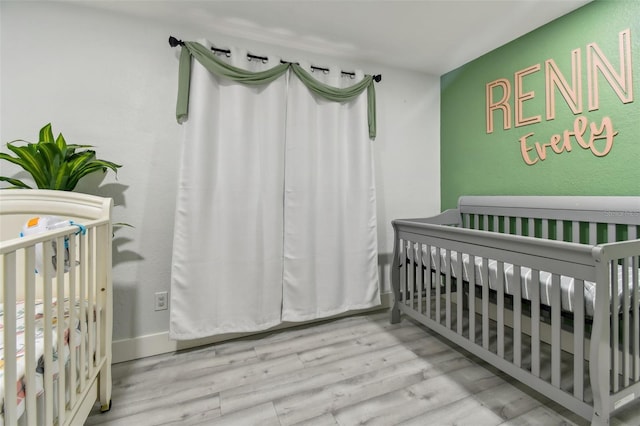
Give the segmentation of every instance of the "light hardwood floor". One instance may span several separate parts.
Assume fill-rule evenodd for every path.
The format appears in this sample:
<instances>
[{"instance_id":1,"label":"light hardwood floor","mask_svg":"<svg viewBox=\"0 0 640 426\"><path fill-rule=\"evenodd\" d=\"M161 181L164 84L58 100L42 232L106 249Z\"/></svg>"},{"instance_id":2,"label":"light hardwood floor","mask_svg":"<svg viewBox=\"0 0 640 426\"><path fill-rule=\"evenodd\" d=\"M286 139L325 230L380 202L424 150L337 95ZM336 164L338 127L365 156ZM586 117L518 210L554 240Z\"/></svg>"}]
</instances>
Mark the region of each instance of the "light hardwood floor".
<instances>
[{"instance_id":1,"label":"light hardwood floor","mask_svg":"<svg viewBox=\"0 0 640 426\"><path fill-rule=\"evenodd\" d=\"M459 348L448 343L423 327L405 318L400 324L390 325L388 311L381 311L260 335L201 348L113 365L113 402L111 411L103 414L95 408L86 424L93 425L355 425L361 424L390 425L588 425L586 421L497 371ZM612 425L640 425L640 404L634 404L612 419Z\"/></svg>"}]
</instances>

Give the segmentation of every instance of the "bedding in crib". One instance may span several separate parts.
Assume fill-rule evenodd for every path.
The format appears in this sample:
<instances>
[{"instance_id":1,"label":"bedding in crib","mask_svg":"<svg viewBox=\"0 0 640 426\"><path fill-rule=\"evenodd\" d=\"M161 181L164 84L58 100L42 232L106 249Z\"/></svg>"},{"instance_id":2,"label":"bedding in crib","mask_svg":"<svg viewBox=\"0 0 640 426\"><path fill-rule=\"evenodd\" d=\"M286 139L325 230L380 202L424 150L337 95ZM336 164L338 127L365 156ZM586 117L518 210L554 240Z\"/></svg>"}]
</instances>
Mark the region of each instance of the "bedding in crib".
<instances>
[{"instance_id":1,"label":"bedding in crib","mask_svg":"<svg viewBox=\"0 0 640 426\"><path fill-rule=\"evenodd\" d=\"M15 390L18 396L17 414L19 418L24 412L24 405L25 389L24 385L25 365L24 351L25 347L25 308L23 300L16 303L16 349L17 374L18 380ZM42 301L37 301L35 308L35 345L37 365L36 370L36 395L41 395L44 391L43 379L44 363L44 305ZM66 364L70 354L69 347L70 343L76 349L80 344L81 336L79 319L80 311L79 301L74 304L75 313L74 324L70 324L70 306L69 299L64 299L64 351L63 355ZM5 394L4 383L4 336L2 332L4 325L4 305L0 302L0 412L4 413L4 398ZM58 354L56 350L58 334L57 301L54 297L51 307L52 328L53 356L53 375L55 380L58 374ZM3 416L0 416L0 425L3 425Z\"/></svg>"},{"instance_id":2,"label":"bedding in crib","mask_svg":"<svg viewBox=\"0 0 640 426\"><path fill-rule=\"evenodd\" d=\"M540 271L539 284L535 285L531 268L521 266L520 271L521 297L530 301L534 291L540 291L540 303L551 307L552 274L545 271ZM633 279L637 280L640 273L637 269L634 276L630 266L624 274L623 267L619 265L617 273L618 280L618 312L622 307L625 282L628 289L628 300L631 301L633 288ZM561 296L561 307L565 311L574 313L574 294L576 281L573 277L560 276ZM595 283L584 280L585 314L589 317L593 317L596 291ZM458 264L458 255L456 251L450 251L451 265L448 265L446 249L440 248L440 270L444 272L450 266L452 277L457 278ZM513 295L518 278L514 271L514 265L504 262L504 288L506 294ZM489 258L487 264L489 283L489 289L497 290L498 261ZM475 284L483 285L483 258L475 255L474 264ZM462 259L462 280L469 282L470 256L463 252ZM437 248L431 246L430 265L436 265ZM427 265L427 247L422 245L422 265Z\"/></svg>"}]
</instances>

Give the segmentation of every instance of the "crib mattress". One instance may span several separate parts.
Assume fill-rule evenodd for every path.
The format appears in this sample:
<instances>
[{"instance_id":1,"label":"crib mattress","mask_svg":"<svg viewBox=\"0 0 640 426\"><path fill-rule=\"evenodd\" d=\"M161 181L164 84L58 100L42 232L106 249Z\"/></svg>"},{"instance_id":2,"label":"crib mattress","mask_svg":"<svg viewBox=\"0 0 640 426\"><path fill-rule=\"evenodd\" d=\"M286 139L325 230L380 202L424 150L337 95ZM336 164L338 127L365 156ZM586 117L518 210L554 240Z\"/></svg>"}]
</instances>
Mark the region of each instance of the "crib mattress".
<instances>
[{"instance_id":1,"label":"crib mattress","mask_svg":"<svg viewBox=\"0 0 640 426\"><path fill-rule=\"evenodd\" d=\"M16 303L16 347L17 377L16 390L18 398L17 416L20 417L24 413L25 383L25 328L25 309L23 300ZM37 301L35 308L35 342L37 366L36 371L36 395L40 395L44 390L43 386L44 346L44 305L42 301ZM65 298L64 303L64 351L62 355L66 362L69 357L69 342L71 336L76 336L72 342L73 347L78 347L80 343L79 303L76 303L74 309L76 310L75 323L70 328L70 302ZM4 398L5 394L4 383L4 335L2 331L4 327L4 305L0 303L0 412L4 412ZM57 342L58 323L57 312L57 300L54 299L51 307L52 329L52 342ZM58 370L58 354L54 347L53 360L53 375L57 378ZM0 425L3 424L3 415L0 419ZM72 335L69 330L75 330Z\"/></svg>"},{"instance_id":2,"label":"crib mattress","mask_svg":"<svg viewBox=\"0 0 640 426\"><path fill-rule=\"evenodd\" d=\"M505 293L511 295L520 281L521 295L525 300L531 300L531 295L537 290L540 294L540 303L551 307L552 274L545 271L540 271L539 280L539 286L534 285L532 277L532 269L521 265L519 280L514 271L514 265L504 262L504 281ZM561 298L561 306L563 310L573 313L574 307L575 278L567 276L560 276ZM435 247L431 247L430 254L431 265L436 265L436 256L439 257L441 271L446 271L450 266L452 277L457 278L459 257L457 251L451 251L451 265L447 265L446 249L440 249L438 255L438 251ZM584 281L585 314L593 318L595 300L596 286L594 282ZM489 258L487 263L489 283L489 289L497 290L498 261ZM476 256L474 261L475 283L483 286L483 257ZM622 266L618 266L618 310L622 306L623 296L623 289L625 285ZM470 255L463 253L462 258L463 281L469 281L470 261ZM633 284L633 272L630 267L627 272L627 286L629 290L629 298L632 298ZM426 246L422 245L422 264L425 265L427 260L427 251ZM636 271L636 280L640 271ZM418 251L414 250L417 256Z\"/></svg>"}]
</instances>

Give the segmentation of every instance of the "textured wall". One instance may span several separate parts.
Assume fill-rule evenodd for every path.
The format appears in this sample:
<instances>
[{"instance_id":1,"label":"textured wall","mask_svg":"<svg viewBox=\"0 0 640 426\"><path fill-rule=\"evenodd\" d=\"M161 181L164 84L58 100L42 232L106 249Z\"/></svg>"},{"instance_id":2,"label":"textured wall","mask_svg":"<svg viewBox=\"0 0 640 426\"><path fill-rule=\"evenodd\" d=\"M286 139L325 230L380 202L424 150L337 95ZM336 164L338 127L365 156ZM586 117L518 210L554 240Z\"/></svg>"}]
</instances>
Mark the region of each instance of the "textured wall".
<instances>
[{"instance_id":1,"label":"textured wall","mask_svg":"<svg viewBox=\"0 0 640 426\"><path fill-rule=\"evenodd\" d=\"M640 195L640 18L640 1L595 1L491 52L441 77L441 203L443 209L455 206L459 196L464 194L615 195Z\"/></svg>"}]
</instances>

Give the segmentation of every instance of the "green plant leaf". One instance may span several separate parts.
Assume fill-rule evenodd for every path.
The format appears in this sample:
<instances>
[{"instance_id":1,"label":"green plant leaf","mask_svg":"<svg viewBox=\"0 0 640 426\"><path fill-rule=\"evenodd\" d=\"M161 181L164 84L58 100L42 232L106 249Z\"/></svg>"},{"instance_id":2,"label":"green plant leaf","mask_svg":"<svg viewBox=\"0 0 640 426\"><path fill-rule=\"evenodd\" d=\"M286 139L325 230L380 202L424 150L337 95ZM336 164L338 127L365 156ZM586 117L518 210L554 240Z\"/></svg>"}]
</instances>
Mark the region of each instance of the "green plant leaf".
<instances>
[{"instance_id":1,"label":"green plant leaf","mask_svg":"<svg viewBox=\"0 0 640 426\"><path fill-rule=\"evenodd\" d=\"M61 132L57 138L55 142L62 155L63 159L67 157L67 145L66 141L63 136Z\"/></svg>"},{"instance_id":2,"label":"green plant leaf","mask_svg":"<svg viewBox=\"0 0 640 426\"><path fill-rule=\"evenodd\" d=\"M56 144L52 143L39 142L37 148L42 157L42 162L43 168L46 172L49 181L53 182L57 174L58 169L60 168L64 161L62 153Z\"/></svg>"},{"instance_id":3,"label":"green plant leaf","mask_svg":"<svg viewBox=\"0 0 640 426\"><path fill-rule=\"evenodd\" d=\"M95 151L87 150L73 155L67 159L70 168L69 172L70 178L68 185L72 185L75 186L80 179L88 173L81 173L82 169L95 158Z\"/></svg>"},{"instance_id":4,"label":"green plant leaf","mask_svg":"<svg viewBox=\"0 0 640 426\"><path fill-rule=\"evenodd\" d=\"M39 141L50 142L54 143L53 131L52 133L51 123L48 123L48 124L41 128L39 134Z\"/></svg>"},{"instance_id":5,"label":"green plant leaf","mask_svg":"<svg viewBox=\"0 0 640 426\"><path fill-rule=\"evenodd\" d=\"M91 145L85 145L71 144L67 144L67 151L66 158L70 157L75 154L77 149L88 148L92 148L95 146Z\"/></svg>"},{"instance_id":6,"label":"green plant leaf","mask_svg":"<svg viewBox=\"0 0 640 426\"><path fill-rule=\"evenodd\" d=\"M69 185L76 184L83 177L89 174L100 171L106 172L107 168L113 170L117 177L117 168L121 167L121 166L111 162L103 160L98 160L93 158L93 157L88 159L85 158L83 162L79 161L77 167L76 166L70 175ZM93 152L91 151L85 151L88 152Z\"/></svg>"},{"instance_id":7,"label":"green plant leaf","mask_svg":"<svg viewBox=\"0 0 640 426\"><path fill-rule=\"evenodd\" d=\"M5 181L13 185L15 186L13 187L28 189L32 189L30 186L19 180L18 179L1 176L0 177L0 181Z\"/></svg>"},{"instance_id":8,"label":"green plant leaf","mask_svg":"<svg viewBox=\"0 0 640 426\"><path fill-rule=\"evenodd\" d=\"M24 170L31 174L38 188L46 188L48 181L46 171L41 159L34 144L29 143L25 146L20 147L13 145L11 142L7 144L7 148L11 150L21 161L20 163L16 162L15 163L20 165Z\"/></svg>"},{"instance_id":9,"label":"green plant leaf","mask_svg":"<svg viewBox=\"0 0 640 426\"><path fill-rule=\"evenodd\" d=\"M67 157L66 161L70 164L71 168L71 172L73 172L81 167L95 158L95 152L91 150L87 150L78 153L74 153L73 155Z\"/></svg>"},{"instance_id":10,"label":"green plant leaf","mask_svg":"<svg viewBox=\"0 0 640 426\"><path fill-rule=\"evenodd\" d=\"M51 185L53 189L64 190L71 190L74 188L68 188L69 175L69 171L70 167L69 167L68 163L63 163L58 169L56 174L53 178L52 185Z\"/></svg>"}]
</instances>

